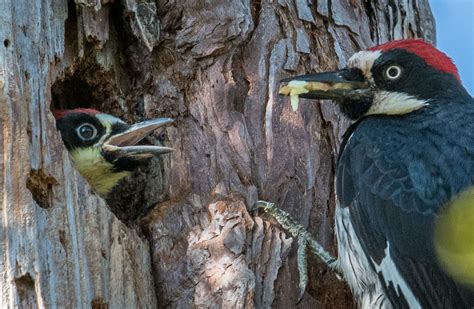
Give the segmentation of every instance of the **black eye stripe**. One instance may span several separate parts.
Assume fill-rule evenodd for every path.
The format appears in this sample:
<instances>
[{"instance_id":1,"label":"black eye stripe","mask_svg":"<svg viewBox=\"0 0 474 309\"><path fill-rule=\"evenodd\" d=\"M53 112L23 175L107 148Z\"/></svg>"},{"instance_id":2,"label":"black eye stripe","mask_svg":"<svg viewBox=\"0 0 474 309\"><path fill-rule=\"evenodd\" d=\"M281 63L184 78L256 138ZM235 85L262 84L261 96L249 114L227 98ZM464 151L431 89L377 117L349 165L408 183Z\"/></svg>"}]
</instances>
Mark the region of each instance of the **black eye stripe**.
<instances>
[{"instance_id":1,"label":"black eye stripe","mask_svg":"<svg viewBox=\"0 0 474 309\"><path fill-rule=\"evenodd\" d=\"M57 127L61 134L63 141L65 145L69 150L75 148L88 147L97 143L106 131L102 124L94 117L87 114L81 113L74 113L67 116L57 121ZM77 129L82 125L87 123L95 127L97 131L94 137L88 140L81 139L78 134Z\"/></svg>"}]
</instances>

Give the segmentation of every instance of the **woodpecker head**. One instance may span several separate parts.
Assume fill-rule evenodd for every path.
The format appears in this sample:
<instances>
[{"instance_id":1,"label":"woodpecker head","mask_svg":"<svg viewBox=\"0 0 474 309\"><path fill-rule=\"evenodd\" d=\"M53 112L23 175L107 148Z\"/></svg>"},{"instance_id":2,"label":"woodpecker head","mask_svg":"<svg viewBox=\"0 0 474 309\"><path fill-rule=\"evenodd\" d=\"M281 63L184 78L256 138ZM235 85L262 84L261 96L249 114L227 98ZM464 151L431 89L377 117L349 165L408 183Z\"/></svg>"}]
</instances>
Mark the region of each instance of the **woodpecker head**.
<instances>
[{"instance_id":1,"label":"woodpecker head","mask_svg":"<svg viewBox=\"0 0 474 309\"><path fill-rule=\"evenodd\" d=\"M330 99L339 103L342 112L348 117L355 120L367 115L381 114L390 115L399 115L409 113L429 105L436 99L447 99L459 97L472 99L463 87L456 67L448 56L438 50L428 43L418 39L409 39L389 42L357 53L349 59L347 67L339 71L305 75L289 78L281 81L288 84L280 88L280 94L292 96L292 105L297 107L298 97L314 99Z\"/></svg>"},{"instance_id":2,"label":"woodpecker head","mask_svg":"<svg viewBox=\"0 0 474 309\"><path fill-rule=\"evenodd\" d=\"M53 112L64 143L69 152L76 167L83 177L86 178L96 192L105 197L120 180L128 175L141 164L145 162L153 156L171 152L172 148L150 145L136 145L145 137L155 130L174 121L169 118L161 118L130 125L115 117L92 109L76 109L72 110L57 110Z\"/></svg>"}]
</instances>

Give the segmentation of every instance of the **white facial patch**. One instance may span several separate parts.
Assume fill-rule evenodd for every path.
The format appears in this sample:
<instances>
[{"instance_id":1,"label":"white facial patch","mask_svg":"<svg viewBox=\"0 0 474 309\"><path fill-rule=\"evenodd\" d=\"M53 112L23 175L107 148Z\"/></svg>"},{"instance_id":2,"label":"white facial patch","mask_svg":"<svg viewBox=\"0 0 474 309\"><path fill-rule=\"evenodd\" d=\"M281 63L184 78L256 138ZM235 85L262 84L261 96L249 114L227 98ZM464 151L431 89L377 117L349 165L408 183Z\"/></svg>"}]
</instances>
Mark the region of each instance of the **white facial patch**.
<instances>
[{"instance_id":1,"label":"white facial patch","mask_svg":"<svg viewBox=\"0 0 474 309\"><path fill-rule=\"evenodd\" d=\"M104 114L100 113L96 115L96 117L106 129L106 131L101 138L94 146L102 145L109 136L110 136L112 128L112 124L120 122L126 124L125 122L118 118L110 115L108 114Z\"/></svg>"},{"instance_id":2,"label":"white facial patch","mask_svg":"<svg viewBox=\"0 0 474 309\"><path fill-rule=\"evenodd\" d=\"M373 103L366 115L384 114L389 115L399 115L409 113L413 111L417 110L429 104L426 100L420 100L410 95L403 93L399 92L379 91L375 91L374 96Z\"/></svg>"},{"instance_id":3,"label":"white facial patch","mask_svg":"<svg viewBox=\"0 0 474 309\"><path fill-rule=\"evenodd\" d=\"M363 73L366 78L370 81L372 81L372 75L371 70L375 61L381 56L382 52L380 51L359 51L351 57L348 61L348 67L353 68L359 68Z\"/></svg>"},{"instance_id":4,"label":"white facial patch","mask_svg":"<svg viewBox=\"0 0 474 309\"><path fill-rule=\"evenodd\" d=\"M107 124L111 124L115 123L120 122L125 124L125 122L118 118L108 114L107 114L100 113L96 115L96 117L105 127L106 125Z\"/></svg>"}]
</instances>

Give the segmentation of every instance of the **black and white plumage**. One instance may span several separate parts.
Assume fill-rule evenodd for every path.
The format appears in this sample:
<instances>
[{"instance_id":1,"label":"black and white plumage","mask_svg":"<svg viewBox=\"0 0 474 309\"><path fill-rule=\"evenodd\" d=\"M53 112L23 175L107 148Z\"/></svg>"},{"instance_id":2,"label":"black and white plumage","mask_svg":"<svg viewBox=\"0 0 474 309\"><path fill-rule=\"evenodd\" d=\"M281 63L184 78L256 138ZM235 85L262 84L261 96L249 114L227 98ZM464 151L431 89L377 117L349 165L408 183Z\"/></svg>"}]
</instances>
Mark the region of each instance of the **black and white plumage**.
<instances>
[{"instance_id":1,"label":"black and white plumage","mask_svg":"<svg viewBox=\"0 0 474 309\"><path fill-rule=\"evenodd\" d=\"M54 115L57 122L57 127L74 163L76 168L89 183L97 193L106 198L114 187L125 177L152 157L171 152L173 148L155 145L141 145L137 144L152 132L173 122L171 118L159 118L130 125L118 118L92 109L79 108L71 110L55 110Z\"/></svg>"},{"instance_id":2,"label":"black and white plumage","mask_svg":"<svg viewBox=\"0 0 474 309\"><path fill-rule=\"evenodd\" d=\"M282 93L291 94L291 87L298 87L298 94L304 98L332 99L339 103L343 114L356 121L346 132L339 156L336 175L336 193L338 204L336 211L336 231L338 243L338 258L336 265L347 281L359 305L364 308L472 308L474 304L474 288L463 284L445 270L436 249L435 229L442 210L461 193L474 185L474 100L462 86L456 69L449 58L430 45L419 40L400 40L360 52L352 57L347 68L337 72L306 75L287 79L289 89L283 89Z\"/></svg>"},{"instance_id":3,"label":"black and white plumage","mask_svg":"<svg viewBox=\"0 0 474 309\"><path fill-rule=\"evenodd\" d=\"M384 292L394 307L415 307L417 303L424 308L463 308L474 303L474 293L459 285L445 273L438 261L434 244L434 232L436 217L442 207L452 198L474 183L474 104L470 102L458 102L440 101L425 108L405 116L369 117L353 125L345 141L337 171L337 194L342 212L348 212L352 226L370 263L371 269L376 271Z\"/></svg>"}]
</instances>

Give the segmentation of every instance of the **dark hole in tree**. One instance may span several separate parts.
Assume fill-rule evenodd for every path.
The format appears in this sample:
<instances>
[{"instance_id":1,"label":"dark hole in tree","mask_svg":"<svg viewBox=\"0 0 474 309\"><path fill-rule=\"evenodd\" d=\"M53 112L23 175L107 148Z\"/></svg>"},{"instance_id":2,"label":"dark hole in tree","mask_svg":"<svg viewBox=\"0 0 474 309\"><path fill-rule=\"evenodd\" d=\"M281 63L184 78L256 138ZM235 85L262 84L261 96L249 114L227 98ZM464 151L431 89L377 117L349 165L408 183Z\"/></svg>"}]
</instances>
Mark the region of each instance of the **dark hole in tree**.
<instances>
[{"instance_id":1,"label":"dark hole in tree","mask_svg":"<svg viewBox=\"0 0 474 309\"><path fill-rule=\"evenodd\" d=\"M73 76L73 77L55 83L52 88L52 95L53 109L71 109L79 107L89 108L92 106L93 100L91 93L93 89L86 82L80 79Z\"/></svg>"},{"instance_id":2,"label":"dark hole in tree","mask_svg":"<svg viewBox=\"0 0 474 309\"><path fill-rule=\"evenodd\" d=\"M76 4L74 0L68 0L68 16L65 22L65 47L64 58L78 59L65 70L63 75L51 86L52 99L51 110L62 109L91 108L110 113L118 107L117 100L117 86L112 72L106 70L96 62L96 49L92 43L85 41L83 46L84 52L84 57L76 58L79 50L78 35L78 22Z\"/></svg>"},{"instance_id":3,"label":"dark hole in tree","mask_svg":"<svg viewBox=\"0 0 474 309\"><path fill-rule=\"evenodd\" d=\"M66 251L68 249L66 249L68 245L68 239L66 235L66 231L64 230L59 230L59 240L62 246Z\"/></svg>"},{"instance_id":4,"label":"dark hole in tree","mask_svg":"<svg viewBox=\"0 0 474 309\"><path fill-rule=\"evenodd\" d=\"M63 75L54 82L51 88L52 101L50 105L52 110L83 108L91 108L121 118L129 123L141 120L133 117L133 114L138 115L142 114L137 109L143 100L142 91L131 93L133 75L138 74L130 68L126 51L128 45L134 42L123 17L123 7L118 4L111 5L110 14L111 36L117 35L120 46L117 51L117 66L107 69L97 64L97 49L92 42L85 42L84 48L84 56L78 59L65 70ZM126 223L132 223L160 202L166 200L167 177L162 158L153 158L146 164L138 169L129 177L123 179L106 199L108 206L120 220ZM77 54L77 19L74 1L69 1L68 14L65 39L67 48L64 53L74 60ZM165 139L164 135L159 136L157 132L153 137L144 139L143 144L153 144L161 142ZM165 155L163 160L169 160Z\"/></svg>"},{"instance_id":5,"label":"dark hole in tree","mask_svg":"<svg viewBox=\"0 0 474 309\"><path fill-rule=\"evenodd\" d=\"M15 283L18 294L19 308L32 308L36 307L38 302L36 293L35 288L35 282L31 275L28 273L20 277L15 278Z\"/></svg>"},{"instance_id":6,"label":"dark hole in tree","mask_svg":"<svg viewBox=\"0 0 474 309\"><path fill-rule=\"evenodd\" d=\"M68 15L65 21L64 42L65 40L65 54L68 55L68 54L75 55L78 53L78 34L77 23L78 25L77 17L76 4L74 0L68 0Z\"/></svg>"},{"instance_id":7,"label":"dark hole in tree","mask_svg":"<svg viewBox=\"0 0 474 309\"><path fill-rule=\"evenodd\" d=\"M38 205L42 208L49 209L52 203L53 186L57 184L56 178L46 174L43 170L31 170L26 182L26 186L31 193L33 198Z\"/></svg>"},{"instance_id":8,"label":"dark hole in tree","mask_svg":"<svg viewBox=\"0 0 474 309\"><path fill-rule=\"evenodd\" d=\"M56 81L51 88L52 97L51 110L82 108L93 108L105 113L113 115L132 123L123 113L118 102L118 88L111 73L104 70L98 65L91 64L91 60L74 64L62 78ZM142 216L158 203L166 199L166 174L163 163L162 158L153 158L135 171L131 176L123 179L106 199L108 206L119 219L126 223L130 223ZM167 139L163 133L156 132L154 136L143 140L140 144L153 144L162 142Z\"/></svg>"},{"instance_id":9,"label":"dark hole in tree","mask_svg":"<svg viewBox=\"0 0 474 309\"><path fill-rule=\"evenodd\" d=\"M5 47L8 48L10 45L10 40L6 39L5 38L4 42L3 42Z\"/></svg>"},{"instance_id":10,"label":"dark hole in tree","mask_svg":"<svg viewBox=\"0 0 474 309\"><path fill-rule=\"evenodd\" d=\"M83 61L77 62L68 69L65 74L54 83L51 88L52 99L51 106L51 110L63 109L86 108L93 108L106 113L115 114L119 108L117 91L117 87L111 72L107 72L100 66L84 59Z\"/></svg>"},{"instance_id":11,"label":"dark hole in tree","mask_svg":"<svg viewBox=\"0 0 474 309\"><path fill-rule=\"evenodd\" d=\"M94 309L108 309L109 307L108 303L106 303L101 297L97 297L91 301L91 308Z\"/></svg>"}]
</instances>

